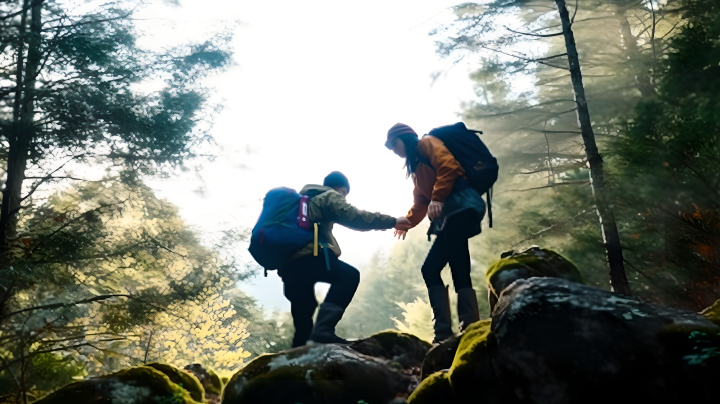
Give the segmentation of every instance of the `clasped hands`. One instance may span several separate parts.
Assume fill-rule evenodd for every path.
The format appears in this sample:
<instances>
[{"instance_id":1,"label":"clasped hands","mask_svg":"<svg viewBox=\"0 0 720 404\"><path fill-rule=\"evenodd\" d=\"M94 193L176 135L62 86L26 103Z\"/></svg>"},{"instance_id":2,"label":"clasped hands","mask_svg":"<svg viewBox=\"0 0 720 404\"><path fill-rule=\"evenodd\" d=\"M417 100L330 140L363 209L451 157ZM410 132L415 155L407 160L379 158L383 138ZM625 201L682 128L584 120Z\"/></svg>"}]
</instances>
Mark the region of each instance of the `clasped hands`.
<instances>
[{"instance_id":1,"label":"clasped hands","mask_svg":"<svg viewBox=\"0 0 720 404\"><path fill-rule=\"evenodd\" d=\"M407 232L412 226L411 222L405 217L398 217L396 220L395 230L393 236L403 240L406 238ZM428 206L428 216L431 220L439 217L442 211L443 203L436 201L432 201Z\"/></svg>"}]
</instances>

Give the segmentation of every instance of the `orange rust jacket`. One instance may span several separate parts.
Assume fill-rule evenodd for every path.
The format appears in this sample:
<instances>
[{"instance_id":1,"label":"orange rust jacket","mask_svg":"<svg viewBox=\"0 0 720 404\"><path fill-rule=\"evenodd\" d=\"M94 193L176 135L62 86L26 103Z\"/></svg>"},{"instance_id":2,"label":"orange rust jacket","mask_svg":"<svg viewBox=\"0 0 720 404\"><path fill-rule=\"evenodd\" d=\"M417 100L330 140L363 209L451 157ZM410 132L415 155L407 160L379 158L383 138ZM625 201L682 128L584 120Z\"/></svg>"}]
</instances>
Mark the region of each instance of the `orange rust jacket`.
<instances>
[{"instance_id":1,"label":"orange rust jacket","mask_svg":"<svg viewBox=\"0 0 720 404\"><path fill-rule=\"evenodd\" d=\"M428 206L431 201L444 202L452 190L456 179L464 175L465 171L449 151L442 141L432 136L424 136L418 141L417 148L420 154L429 160L432 167L420 162L412 176L415 187L413 191L414 203L407 216L413 227L420 223L427 214Z\"/></svg>"}]
</instances>

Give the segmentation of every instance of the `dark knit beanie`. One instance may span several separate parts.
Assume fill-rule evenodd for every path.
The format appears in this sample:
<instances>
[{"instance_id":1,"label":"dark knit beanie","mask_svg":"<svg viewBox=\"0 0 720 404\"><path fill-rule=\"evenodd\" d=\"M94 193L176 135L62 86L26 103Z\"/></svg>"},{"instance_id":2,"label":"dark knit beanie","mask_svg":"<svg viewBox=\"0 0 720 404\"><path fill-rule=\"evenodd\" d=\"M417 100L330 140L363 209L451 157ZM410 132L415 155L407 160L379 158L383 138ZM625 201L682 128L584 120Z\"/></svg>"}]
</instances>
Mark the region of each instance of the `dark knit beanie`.
<instances>
[{"instance_id":1,"label":"dark knit beanie","mask_svg":"<svg viewBox=\"0 0 720 404\"><path fill-rule=\"evenodd\" d=\"M413 129L407 125L400 123L393 125L388 132L387 139L385 145L388 149L392 149L393 147L394 140L400 136L405 134L409 134L418 137L417 133Z\"/></svg>"},{"instance_id":2,"label":"dark knit beanie","mask_svg":"<svg viewBox=\"0 0 720 404\"><path fill-rule=\"evenodd\" d=\"M345 175L338 171L334 171L325 177L323 184L325 186L334 188L339 187L346 187L349 193L350 189L349 182Z\"/></svg>"}]
</instances>

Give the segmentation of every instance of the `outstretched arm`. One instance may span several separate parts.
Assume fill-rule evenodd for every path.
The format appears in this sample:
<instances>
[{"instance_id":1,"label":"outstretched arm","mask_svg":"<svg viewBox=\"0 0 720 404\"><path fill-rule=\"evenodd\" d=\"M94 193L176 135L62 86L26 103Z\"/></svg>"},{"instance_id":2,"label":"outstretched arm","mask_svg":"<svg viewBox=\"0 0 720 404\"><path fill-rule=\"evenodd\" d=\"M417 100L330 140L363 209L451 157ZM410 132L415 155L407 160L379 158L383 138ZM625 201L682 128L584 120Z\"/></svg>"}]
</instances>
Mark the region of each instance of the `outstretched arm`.
<instances>
[{"instance_id":1,"label":"outstretched arm","mask_svg":"<svg viewBox=\"0 0 720 404\"><path fill-rule=\"evenodd\" d=\"M387 215L361 210L349 204L341 194L332 192L328 196L326 202L323 207L324 215L327 219L334 222L352 229L361 231L370 230L383 230L395 227L397 222L397 218Z\"/></svg>"},{"instance_id":2,"label":"outstretched arm","mask_svg":"<svg viewBox=\"0 0 720 404\"><path fill-rule=\"evenodd\" d=\"M421 193L419 189L416 185L413 191L413 205L406 217L410 221L411 225L410 228L417 226L425 217L427 213L428 207L430 201Z\"/></svg>"}]
</instances>

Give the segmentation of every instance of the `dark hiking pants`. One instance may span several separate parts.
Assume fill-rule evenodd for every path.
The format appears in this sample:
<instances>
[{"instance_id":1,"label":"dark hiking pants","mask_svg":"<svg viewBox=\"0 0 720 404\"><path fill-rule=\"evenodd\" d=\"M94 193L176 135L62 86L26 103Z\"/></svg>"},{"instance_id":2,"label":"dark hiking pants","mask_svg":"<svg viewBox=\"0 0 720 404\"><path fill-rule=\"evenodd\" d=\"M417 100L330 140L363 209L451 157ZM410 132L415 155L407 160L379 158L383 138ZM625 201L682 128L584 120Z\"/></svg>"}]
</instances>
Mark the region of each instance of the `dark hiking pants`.
<instances>
[{"instance_id":1,"label":"dark hiking pants","mask_svg":"<svg viewBox=\"0 0 720 404\"><path fill-rule=\"evenodd\" d=\"M440 273L449 262L453 281L456 290L472 287L472 283L470 275L470 257L468 245L468 238L461 232L452 230L463 225L468 219L472 220L475 215L471 212L461 212L449 219L445 229L437 236L423 264L421 269L424 280L428 288L443 284Z\"/></svg>"},{"instance_id":2,"label":"dark hiking pants","mask_svg":"<svg viewBox=\"0 0 720 404\"><path fill-rule=\"evenodd\" d=\"M284 285L284 294L291 303L291 312L295 328L295 332L293 340L293 347L305 345L313 329L313 315L318 303L315 297L314 287L317 282L325 282L331 285L324 302L332 303L344 308L349 305L358 287L360 276L358 270L350 265L340 260L331 252L329 254L330 272L327 267L324 254L321 250L319 256L309 256L300 258L291 262L280 272Z\"/></svg>"}]
</instances>

